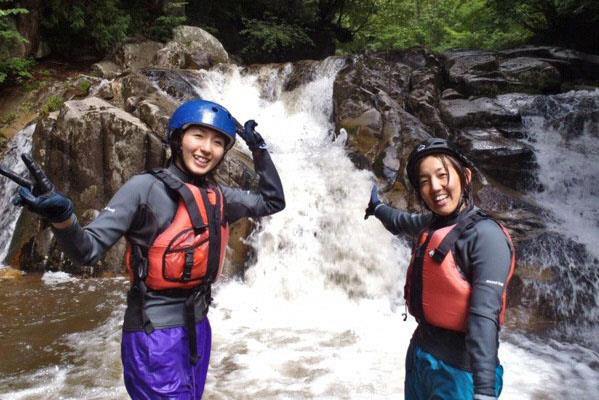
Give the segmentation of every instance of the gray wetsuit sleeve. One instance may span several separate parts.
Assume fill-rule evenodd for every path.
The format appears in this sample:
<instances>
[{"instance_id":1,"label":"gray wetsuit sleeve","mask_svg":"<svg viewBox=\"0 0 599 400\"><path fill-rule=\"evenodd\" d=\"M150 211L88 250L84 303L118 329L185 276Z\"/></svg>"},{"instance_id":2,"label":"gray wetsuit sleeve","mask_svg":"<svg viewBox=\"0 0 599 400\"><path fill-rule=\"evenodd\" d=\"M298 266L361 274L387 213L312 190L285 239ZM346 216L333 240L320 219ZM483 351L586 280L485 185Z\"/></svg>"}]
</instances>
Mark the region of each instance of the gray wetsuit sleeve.
<instances>
[{"instance_id":1,"label":"gray wetsuit sleeve","mask_svg":"<svg viewBox=\"0 0 599 400\"><path fill-rule=\"evenodd\" d=\"M60 247L75 264L82 265L91 265L96 263L110 247L116 243L128 230L133 222L140 203L141 193L148 191L148 176L138 175L132 178L120 188L107 205L100 213L97 218L84 228L76 221L69 227L65 229L53 229L55 236Z\"/></svg>"},{"instance_id":2,"label":"gray wetsuit sleeve","mask_svg":"<svg viewBox=\"0 0 599 400\"><path fill-rule=\"evenodd\" d=\"M222 188L226 203L226 215L228 223L232 223L243 217L258 217L273 214L284 209L285 205L285 201L283 189L281 181L277 171L267 150L263 149L257 149L252 152L255 169L259 177L258 192L254 192L237 188L223 187Z\"/></svg>"},{"instance_id":3,"label":"gray wetsuit sleeve","mask_svg":"<svg viewBox=\"0 0 599 400\"><path fill-rule=\"evenodd\" d=\"M387 230L394 234L398 234L405 233L413 236L417 235L432 222L432 214L424 214L410 213L399 210L384 204L380 204L375 210L375 215L383 224Z\"/></svg>"},{"instance_id":4,"label":"gray wetsuit sleeve","mask_svg":"<svg viewBox=\"0 0 599 400\"><path fill-rule=\"evenodd\" d=\"M472 291L466 339L466 347L470 357L474 379L475 393L490 396L495 396L495 370L498 363L499 327L499 319L502 308L502 297L507 285L507 281L511 265L512 251L506 236L497 223L491 220L483 220L475 225L467 234L459 251L463 257L467 258L472 280Z\"/></svg>"}]
</instances>

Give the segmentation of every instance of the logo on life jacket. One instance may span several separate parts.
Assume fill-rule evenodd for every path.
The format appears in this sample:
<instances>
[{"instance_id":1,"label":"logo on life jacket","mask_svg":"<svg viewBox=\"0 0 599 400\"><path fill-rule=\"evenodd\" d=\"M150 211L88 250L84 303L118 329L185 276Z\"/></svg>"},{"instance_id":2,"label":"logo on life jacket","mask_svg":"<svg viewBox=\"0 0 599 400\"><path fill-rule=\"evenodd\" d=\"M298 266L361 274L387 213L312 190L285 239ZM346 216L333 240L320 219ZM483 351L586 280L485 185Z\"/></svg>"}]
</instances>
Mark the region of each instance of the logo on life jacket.
<instances>
[{"instance_id":1,"label":"logo on life jacket","mask_svg":"<svg viewBox=\"0 0 599 400\"><path fill-rule=\"evenodd\" d=\"M207 189L184 183L166 170L158 169L150 172L179 194L178 208L170 225L157 236L147 251L143 266L139 261L135 262L131 246L128 247L126 261L132 283L141 278L149 289L154 290L177 289L192 289L200 285L213 283L221 273L229 234L228 226L224 222L224 200L220 189L214 186Z\"/></svg>"},{"instance_id":2,"label":"logo on life jacket","mask_svg":"<svg viewBox=\"0 0 599 400\"><path fill-rule=\"evenodd\" d=\"M431 325L442 328L460 332L466 332L472 291L471 283L465 278L453 255L454 244L464 232L472 227L476 222L490 217L480 211L456 224L432 231L426 230L420 234L418 242L415 247L407 274L404 296L410 313L419 321L425 321ZM502 300L502 307L498 321L500 325L504 324L507 301L506 286L499 282L491 282L503 287ZM512 254L510 269L506 282L510 281L515 269L515 253L509 234L505 228L500 225L508 240Z\"/></svg>"}]
</instances>

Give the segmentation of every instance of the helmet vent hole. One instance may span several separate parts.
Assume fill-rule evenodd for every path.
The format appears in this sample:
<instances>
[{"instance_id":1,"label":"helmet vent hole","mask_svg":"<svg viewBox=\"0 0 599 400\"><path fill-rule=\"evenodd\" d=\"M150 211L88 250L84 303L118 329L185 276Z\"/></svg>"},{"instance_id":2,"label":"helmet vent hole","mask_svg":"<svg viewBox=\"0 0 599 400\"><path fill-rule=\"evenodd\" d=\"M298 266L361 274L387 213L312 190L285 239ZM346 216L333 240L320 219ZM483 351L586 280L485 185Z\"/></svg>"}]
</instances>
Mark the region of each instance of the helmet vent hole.
<instances>
[{"instance_id":1,"label":"helmet vent hole","mask_svg":"<svg viewBox=\"0 0 599 400\"><path fill-rule=\"evenodd\" d=\"M216 113L219 111L218 108L214 107L212 107L212 111Z\"/></svg>"}]
</instances>

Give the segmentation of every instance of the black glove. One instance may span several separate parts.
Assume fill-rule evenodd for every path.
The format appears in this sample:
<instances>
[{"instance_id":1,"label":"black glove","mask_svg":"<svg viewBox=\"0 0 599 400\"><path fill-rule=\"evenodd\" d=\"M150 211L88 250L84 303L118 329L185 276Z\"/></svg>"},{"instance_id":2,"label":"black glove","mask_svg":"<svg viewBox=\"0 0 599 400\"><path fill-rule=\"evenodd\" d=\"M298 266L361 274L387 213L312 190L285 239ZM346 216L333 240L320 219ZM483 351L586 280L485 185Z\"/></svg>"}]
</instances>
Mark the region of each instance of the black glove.
<instances>
[{"instance_id":1,"label":"black glove","mask_svg":"<svg viewBox=\"0 0 599 400\"><path fill-rule=\"evenodd\" d=\"M378 196L378 188L376 184L372 186L370 198L367 208L365 210L365 214L364 219L367 219L369 216L374 215L376 207L382 203Z\"/></svg>"},{"instance_id":2,"label":"black glove","mask_svg":"<svg viewBox=\"0 0 599 400\"><path fill-rule=\"evenodd\" d=\"M20 187L17 197L13 200L13 204L18 205L26 205L29 210L47 219L51 222L56 223L66 221L73 214L74 210L73 202L66 196L61 193L53 191L37 196L29 189L25 187Z\"/></svg>"},{"instance_id":3,"label":"black glove","mask_svg":"<svg viewBox=\"0 0 599 400\"><path fill-rule=\"evenodd\" d=\"M17 196L13 201L13 205L26 205L28 209L55 223L66 221L73 214L74 210L73 202L63 194L56 191L54 186L46 175L36 162L27 154L23 154L22 158L28 169L33 179L33 183L28 181L13 174L10 178L21 185Z\"/></svg>"},{"instance_id":4,"label":"black glove","mask_svg":"<svg viewBox=\"0 0 599 400\"><path fill-rule=\"evenodd\" d=\"M247 120L242 129L239 129L238 133L240 137L244 140L248 147L252 151L258 149L266 149L266 145L263 139L259 133L255 131L255 128L258 124L253 120Z\"/></svg>"}]
</instances>

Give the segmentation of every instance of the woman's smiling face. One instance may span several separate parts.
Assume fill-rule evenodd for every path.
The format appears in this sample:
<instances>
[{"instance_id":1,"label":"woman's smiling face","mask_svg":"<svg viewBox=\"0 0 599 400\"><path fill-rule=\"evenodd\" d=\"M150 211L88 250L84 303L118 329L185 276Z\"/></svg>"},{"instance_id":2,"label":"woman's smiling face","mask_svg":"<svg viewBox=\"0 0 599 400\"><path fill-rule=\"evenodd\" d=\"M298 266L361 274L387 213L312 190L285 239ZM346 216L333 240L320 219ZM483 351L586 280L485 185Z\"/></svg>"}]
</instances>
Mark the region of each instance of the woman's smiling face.
<instances>
[{"instance_id":1,"label":"woman's smiling face","mask_svg":"<svg viewBox=\"0 0 599 400\"><path fill-rule=\"evenodd\" d=\"M225 154L226 144L226 139L224 135L213 129L201 126L192 126L185 130L181 142L181 161L188 171L196 175L205 175L214 169L220 162Z\"/></svg>"},{"instance_id":2,"label":"woman's smiling face","mask_svg":"<svg viewBox=\"0 0 599 400\"><path fill-rule=\"evenodd\" d=\"M422 159L419 165L418 172L419 192L422 199L429 209L434 213L441 216L448 216L455 212L461 203L462 191L462 183L458 172L452 163L441 155L430 155ZM470 169L466 169L466 178L469 183L471 177Z\"/></svg>"}]
</instances>

